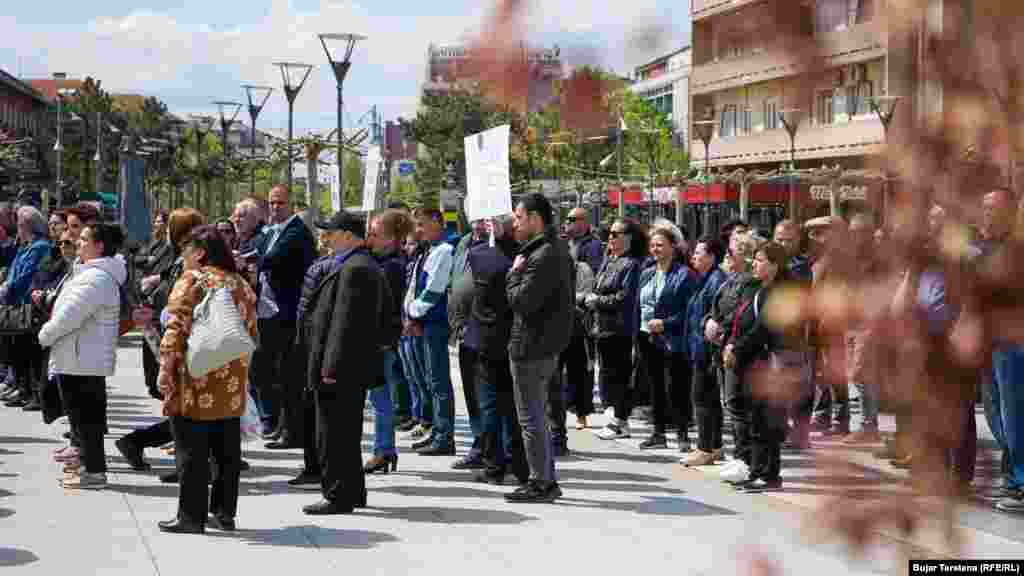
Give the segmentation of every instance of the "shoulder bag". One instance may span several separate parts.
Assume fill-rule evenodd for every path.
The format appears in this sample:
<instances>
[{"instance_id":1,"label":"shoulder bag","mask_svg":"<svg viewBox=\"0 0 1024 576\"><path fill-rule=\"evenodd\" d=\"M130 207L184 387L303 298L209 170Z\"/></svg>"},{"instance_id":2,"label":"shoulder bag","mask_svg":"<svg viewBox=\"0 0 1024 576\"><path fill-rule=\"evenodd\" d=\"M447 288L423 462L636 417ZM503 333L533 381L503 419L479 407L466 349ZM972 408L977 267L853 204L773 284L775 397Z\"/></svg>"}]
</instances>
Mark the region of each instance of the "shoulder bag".
<instances>
[{"instance_id":1,"label":"shoulder bag","mask_svg":"<svg viewBox=\"0 0 1024 576\"><path fill-rule=\"evenodd\" d=\"M206 288L206 294L200 303L194 308L192 328L187 342L186 361L189 374L194 378L198 378L233 361L252 353L256 346L243 321L228 284L217 288L211 288L208 276L196 273L202 283Z\"/></svg>"}]
</instances>

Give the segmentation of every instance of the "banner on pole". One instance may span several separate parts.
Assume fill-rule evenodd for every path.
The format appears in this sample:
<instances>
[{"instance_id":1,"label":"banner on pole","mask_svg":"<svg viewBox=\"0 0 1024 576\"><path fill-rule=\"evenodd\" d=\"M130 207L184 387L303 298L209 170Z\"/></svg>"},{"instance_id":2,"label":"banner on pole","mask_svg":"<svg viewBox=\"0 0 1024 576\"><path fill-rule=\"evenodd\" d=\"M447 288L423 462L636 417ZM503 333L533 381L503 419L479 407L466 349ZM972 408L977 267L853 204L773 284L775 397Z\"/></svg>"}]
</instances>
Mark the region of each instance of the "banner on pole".
<instances>
[{"instance_id":1,"label":"banner on pole","mask_svg":"<svg viewBox=\"0 0 1024 576\"><path fill-rule=\"evenodd\" d=\"M467 218L472 221L497 217L513 213L512 205L509 164L509 151L510 125L503 125L465 138L464 144L466 164L467 195L465 206Z\"/></svg>"},{"instance_id":2,"label":"banner on pole","mask_svg":"<svg viewBox=\"0 0 1024 576\"><path fill-rule=\"evenodd\" d=\"M372 211L376 209L377 195L377 189L381 160L381 155L380 146L371 146L368 150L366 158L364 179L363 198L363 202L362 207L364 211Z\"/></svg>"}]
</instances>

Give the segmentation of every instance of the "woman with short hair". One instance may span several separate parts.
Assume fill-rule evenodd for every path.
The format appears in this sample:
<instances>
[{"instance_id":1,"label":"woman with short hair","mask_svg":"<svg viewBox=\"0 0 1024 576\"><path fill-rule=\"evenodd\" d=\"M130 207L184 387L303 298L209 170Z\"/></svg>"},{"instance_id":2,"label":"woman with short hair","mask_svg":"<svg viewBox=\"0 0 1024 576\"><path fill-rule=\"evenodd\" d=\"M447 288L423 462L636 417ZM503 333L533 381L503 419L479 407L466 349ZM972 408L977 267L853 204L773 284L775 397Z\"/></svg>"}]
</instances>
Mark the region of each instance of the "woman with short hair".
<instances>
[{"instance_id":1,"label":"woman with short hair","mask_svg":"<svg viewBox=\"0 0 1024 576\"><path fill-rule=\"evenodd\" d=\"M118 226L94 223L84 226L79 237L78 262L56 299L51 317L40 329L39 340L41 346L50 348L49 369L61 378L61 391L68 396L66 403L72 413L71 419L77 422L80 445L78 459L69 459L65 464L63 486L70 489L100 489L106 486L106 467L104 441L107 425L107 401L106 378L115 374L117 341L120 322L120 289L127 277L126 265L116 255L123 242L124 234Z\"/></svg>"},{"instance_id":2,"label":"woman with short hair","mask_svg":"<svg viewBox=\"0 0 1024 576\"><path fill-rule=\"evenodd\" d=\"M595 338L600 360L600 384L602 401L606 408L613 408L613 416L607 425L597 433L599 438L608 440L629 437L628 420L631 408L629 382L632 371L632 358L633 340L638 332L639 322L637 303L639 276L643 260L647 254L647 238L640 224L630 218L614 221L609 232L608 255L596 279L593 292L585 296L583 304L592 316L591 335Z\"/></svg>"}]
</instances>

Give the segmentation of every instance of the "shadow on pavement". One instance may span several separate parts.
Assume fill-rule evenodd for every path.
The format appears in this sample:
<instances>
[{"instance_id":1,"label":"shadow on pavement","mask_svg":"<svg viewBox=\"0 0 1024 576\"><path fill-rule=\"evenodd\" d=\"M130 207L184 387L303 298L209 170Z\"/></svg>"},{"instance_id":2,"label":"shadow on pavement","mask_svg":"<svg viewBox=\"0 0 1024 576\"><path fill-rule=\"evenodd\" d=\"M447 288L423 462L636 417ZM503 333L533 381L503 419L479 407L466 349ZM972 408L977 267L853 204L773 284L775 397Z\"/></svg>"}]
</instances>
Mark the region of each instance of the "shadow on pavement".
<instances>
[{"instance_id":1,"label":"shadow on pavement","mask_svg":"<svg viewBox=\"0 0 1024 576\"><path fill-rule=\"evenodd\" d=\"M570 447L570 460L574 457L582 461L589 460L615 460L631 462L648 463L652 463L656 464L673 462L677 460L678 456L643 455L624 452L597 452L576 450Z\"/></svg>"},{"instance_id":2,"label":"shadow on pavement","mask_svg":"<svg viewBox=\"0 0 1024 576\"><path fill-rule=\"evenodd\" d=\"M14 495L14 492L12 492L8 490L0 488L0 498L3 498Z\"/></svg>"},{"instance_id":3,"label":"shadow on pavement","mask_svg":"<svg viewBox=\"0 0 1024 576\"><path fill-rule=\"evenodd\" d=\"M653 486L649 484L629 483L604 483L582 482L559 482L559 486L567 490L577 490L637 493L644 493L659 492L671 494L684 494L683 490L678 489L665 486Z\"/></svg>"},{"instance_id":4,"label":"shadow on pavement","mask_svg":"<svg viewBox=\"0 0 1024 576\"><path fill-rule=\"evenodd\" d=\"M9 455L21 455L25 453L21 451L12 450L8 450L3 448L0 448L0 456Z\"/></svg>"},{"instance_id":5,"label":"shadow on pavement","mask_svg":"<svg viewBox=\"0 0 1024 576\"><path fill-rule=\"evenodd\" d=\"M0 473L0 478L13 478L19 476L19 474L15 473Z\"/></svg>"},{"instance_id":6,"label":"shadow on pavement","mask_svg":"<svg viewBox=\"0 0 1024 576\"><path fill-rule=\"evenodd\" d=\"M405 507L381 508L372 506L364 510L360 510L357 514L418 523L439 524L475 524L479 525L520 524L538 519L531 516L509 511L465 508L435 507Z\"/></svg>"},{"instance_id":7,"label":"shadow on pavement","mask_svg":"<svg viewBox=\"0 0 1024 576\"><path fill-rule=\"evenodd\" d=\"M261 530L253 530L239 529L234 532L207 532L206 535L211 537L236 539L251 545L260 546L274 546L307 547L335 549L371 549L383 543L398 542L399 538L387 533L369 531L326 528L310 525L304 526L292 526L279 529Z\"/></svg>"},{"instance_id":8,"label":"shadow on pavement","mask_svg":"<svg viewBox=\"0 0 1024 576\"><path fill-rule=\"evenodd\" d=\"M33 437L17 436L0 436L0 444L63 444L63 442L54 439Z\"/></svg>"},{"instance_id":9,"label":"shadow on pavement","mask_svg":"<svg viewBox=\"0 0 1024 576\"><path fill-rule=\"evenodd\" d=\"M604 500L600 501L574 497L570 494L556 501L554 505L591 507L601 509L665 516L699 517L708 516L733 516L739 514L733 510L706 504L686 498L672 497L644 496L644 502L617 502Z\"/></svg>"},{"instance_id":10,"label":"shadow on pavement","mask_svg":"<svg viewBox=\"0 0 1024 576\"><path fill-rule=\"evenodd\" d=\"M560 480L570 478L579 480L621 482L652 483L668 482L669 478L651 475L626 472L615 472L600 470L577 469L571 468L559 468L556 473Z\"/></svg>"},{"instance_id":11,"label":"shadow on pavement","mask_svg":"<svg viewBox=\"0 0 1024 576\"><path fill-rule=\"evenodd\" d=\"M12 548L0 547L0 567L8 567L29 564L39 560L38 556L27 550Z\"/></svg>"}]
</instances>

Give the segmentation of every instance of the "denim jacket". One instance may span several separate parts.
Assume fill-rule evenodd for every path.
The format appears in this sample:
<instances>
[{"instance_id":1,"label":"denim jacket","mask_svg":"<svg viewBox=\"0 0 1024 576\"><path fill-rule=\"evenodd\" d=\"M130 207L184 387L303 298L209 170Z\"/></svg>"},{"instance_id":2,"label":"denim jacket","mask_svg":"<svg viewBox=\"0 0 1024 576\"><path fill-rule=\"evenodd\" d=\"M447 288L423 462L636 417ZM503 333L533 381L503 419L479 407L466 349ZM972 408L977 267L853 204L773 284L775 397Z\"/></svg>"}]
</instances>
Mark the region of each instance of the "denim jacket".
<instances>
[{"instance_id":1,"label":"denim jacket","mask_svg":"<svg viewBox=\"0 0 1024 576\"><path fill-rule=\"evenodd\" d=\"M655 305L654 318L664 321L664 330L662 334L652 335L656 347L665 352L678 353L686 353L685 324L687 304L695 292L697 281L695 276L688 267L675 261L666 275L664 287ZM655 277L656 267L650 267L640 273L638 293ZM640 318L639 297L637 303L637 317Z\"/></svg>"}]
</instances>

